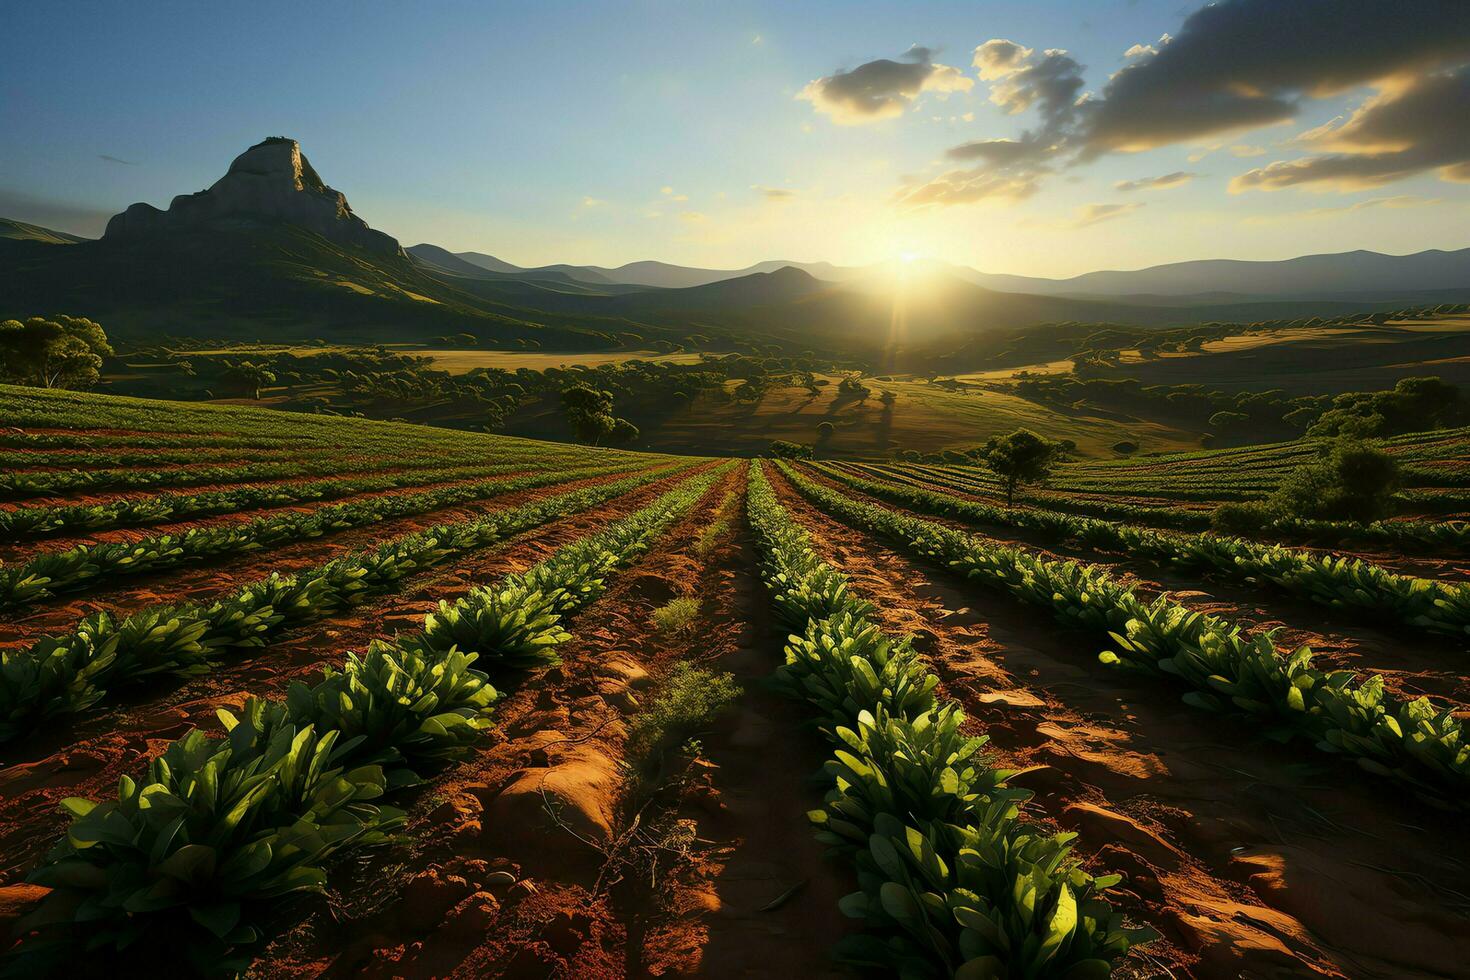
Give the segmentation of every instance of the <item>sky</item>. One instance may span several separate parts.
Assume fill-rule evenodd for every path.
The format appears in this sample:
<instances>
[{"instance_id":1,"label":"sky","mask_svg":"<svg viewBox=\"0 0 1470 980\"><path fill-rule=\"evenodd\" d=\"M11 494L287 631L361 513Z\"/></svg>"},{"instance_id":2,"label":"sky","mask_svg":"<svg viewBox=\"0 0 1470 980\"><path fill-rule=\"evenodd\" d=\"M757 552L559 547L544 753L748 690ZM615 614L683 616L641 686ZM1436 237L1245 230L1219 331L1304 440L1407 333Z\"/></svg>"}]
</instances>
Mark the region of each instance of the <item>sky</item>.
<instances>
[{"instance_id":1,"label":"sky","mask_svg":"<svg viewBox=\"0 0 1470 980\"><path fill-rule=\"evenodd\" d=\"M524 266L566 261L611 266L642 259L730 269L772 259L862 264L918 255L1006 273L1056 277L1199 258L1269 259L1363 248L1392 253L1470 247L1470 1L1462 0L1222 0L1208 7L1178 0L891 2L645 0L631 3L341 2L59 2L8 7L0 98L0 215L93 236L132 201L156 204L209 186L245 148L270 135L288 135L369 224L409 243L485 252Z\"/></svg>"}]
</instances>

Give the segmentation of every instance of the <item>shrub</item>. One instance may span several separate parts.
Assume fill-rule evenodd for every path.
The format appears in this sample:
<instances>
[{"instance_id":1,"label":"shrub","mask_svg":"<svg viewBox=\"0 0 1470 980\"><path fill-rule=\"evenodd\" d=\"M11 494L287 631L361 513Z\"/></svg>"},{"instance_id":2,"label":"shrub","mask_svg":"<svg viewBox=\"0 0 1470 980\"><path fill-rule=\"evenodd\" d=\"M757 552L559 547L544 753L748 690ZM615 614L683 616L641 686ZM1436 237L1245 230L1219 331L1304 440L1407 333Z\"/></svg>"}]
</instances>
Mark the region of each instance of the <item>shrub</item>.
<instances>
[{"instance_id":1,"label":"shrub","mask_svg":"<svg viewBox=\"0 0 1470 980\"><path fill-rule=\"evenodd\" d=\"M717 674L683 662L675 666L652 699L637 715L631 724L625 751L629 764L636 772L649 773L659 767L666 752L685 743L706 728L724 707L739 696L741 690L731 674Z\"/></svg>"},{"instance_id":2,"label":"shrub","mask_svg":"<svg viewBox=\"0 0 1470 980\"><path fill-rule=\"evenodd\" d=\"M700 610L700 601L690 597L679 597L653 611L652 617L655 627L662 633L677 633L690 629Z\"/></svg>"},{"instance_id":3,"label":"shrub","mask_svg":"<svg viewBox=\"0 0 1470 980\"><path fill-rule=\"evenodd\" d=\"M1398 463L1392 456L1372 446L1354 441L1341 441L1332 446L1320 461L1301 468L1290 475L1268 501L1268 505L1285 516L1334 520L1348 520L1366 523L1390 516L1394 510L1394 492L1398 489L1401 477Z\"/></svg>"},{"instance_id":4,"label":"shrub","mask_svg":"<svg viewBox=\"0 0 1470 980\"><path fill-rule=\"evenodd\" d=\"M1219 505L1215 510L1211 519L1212 529L1223 534L1238 536L1258 533L1277 516L1269 506L1260 502L1250 502L1238 503L1232 502Z\"/></svg>"}]
</instances>

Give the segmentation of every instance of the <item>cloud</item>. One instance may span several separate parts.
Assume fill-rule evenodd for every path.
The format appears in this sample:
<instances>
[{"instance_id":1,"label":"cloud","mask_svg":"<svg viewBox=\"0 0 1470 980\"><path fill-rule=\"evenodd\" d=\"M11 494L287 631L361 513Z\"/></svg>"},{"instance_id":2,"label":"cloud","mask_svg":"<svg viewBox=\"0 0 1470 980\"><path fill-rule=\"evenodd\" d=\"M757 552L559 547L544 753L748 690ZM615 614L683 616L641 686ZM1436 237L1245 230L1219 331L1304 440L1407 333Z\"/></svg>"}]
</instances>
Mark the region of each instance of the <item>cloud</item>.
<instances>
[{"instance_id":1,"label":"cloud","mask_svg":"<svg viewBox=\"0 0 1470 980\"><path fill-rule=\"evenodd\" d=\"M767 200L774 201L787 201L795 198L797 193L793 190L776 187L771 187L760 185L752 185L752 189L761 193Z\"/></svg>"},{"instance_id":2,"label":"cloud","mask_svg":"<svg viewBox=\"0 0 1470 980\"><path fill-rule=\"evenodd\" d=\"M129 166L135 166L138 164L134 161L130 161L106 154L98 154L99 159L111 163Z\"/></svg>"},{"instance_id":3,"label":"cloud","mask_svg":"<svg viewBox=\"0 0 1470 980\"><path fill-rule=\"evenodd\" d=\"M589 196L585 196L581 201L583 208L594 208L603 206L607 203L605 200L599 199Z\"/></svg>"},{"instance_id":4,"label":"cloud","mask_svg":"<svg viewBox=\"0 0 1470 980\"><path fill-rule=\"evenodd\" d=\"M895 197L896 204L911 209L968 204L984 200L1022 200L1034 194L1037 189L1036 180L1027 177L988 173L981 169L967 170L952 170L926 182L902 189Z\"/></svg>"},{"instance_id":5,"label":"cloud","mask_svg":"<svg viewBox=\"0 0 1470 980\"><path fill-rule=\"evenodd\" d=\"M1145 206L1143 202L1135 202L1126 204L1089 204L1077 209L1070 227L1078 229L1094 225L1103 222L1123 217Z\"/></svg>"},{"instance_id":6,"label":"cloud","mask_svg":"<svg viewBox=\"0 0 1470 980\"><path fill-rule=\"evenodd\" d=\"M947 93L971 90L974 84L960 69L932 62L930 49L914 46L903 56L904 62L882 59L866 63L849 71L842 71L814 80L804 87L797 97L811 102L817 111L827 115L840 125L858 125L900 116L925 92Z\"/></svg>"},{"instance_id":7,"label":"cloud","mask_svg":"<svg viewBox=\"0 0 1470 980\"><path fill-rule=\"evenodd\" d=\"M1136 45L1126 53L1129 60L1096 95L1084 94L1083 67L1062 50L1037 50L1008 39L991 39L975 49L974 64L994 103L1010 113L1034 112L1040 123L1014 140L975 139L950 149L948 158L976 161L961 178L952 171L936 179L945 185L926 195L907 188L899 199L954 200L953 187L983 188L1035 183L1046 175L1116 152L1135 152L1178 143L1200 143L1222 135L1291 122L1305 103L1371 85L1381 91L1347 122L1328 126L1340 149L1305 160L1277 163L1239 178L1236 189L1294 185L1369 186L1434 169L1445 179L1470 180L1470 154L1461 150L1470 115L1442 73L1470 62L1470 2L1461 0L1219 0L1188 15L1179 29L1153 45ZM1393 149L1369 146L1369 135L1397 138ZM1237 156L1258 155L1260 148L1239 142L1230 149ZM1422 123L1440 112L1441 133L1430 133Z\"/></svg>"},{"instance_id":8,"label":"cloud","mask_svg":"<svg viewBox=\"0 0 1470 980\"><path fill-rule=\"evenodd\" d=\"M678 216L681 221L692 224L701 223L708 220L708 216L703 213L695 211L682 211Z\"/></svg>"},{"instance_id":9,"label":"cloud","mask_svg":"<svg viewBox=\"0 0 1470 980\"><path fill-rule=\"evenodd\" d=\"M1391 80L1344 121L1335 121L1303 134L1298 140L1323 152L1294 160L1276 161L1236 177L1230 184L1231 191L1270 190L1301 186L1345 192L1361 190L1430 171L1438 171L1441 178L1452 181L1470 180L1470 64L1456 70Z\"/></svg>"},{"instance_id":10,"label":"cloud","mask_svg":"<svg viewBox=\"0 0 1470 980\"><path fill-rule=\"evenodd\" d=\"M1223 0L1192 13L1169 43L1116 73L1089 110L1084 135L1086 153L1140 150L1205 136L1289 121L1296 117L1301 99L1334 95L1389 76L1417 71L1470 56L1470 5L1459 0L1292 0Z\"/></svg>"},{"instance_id":11,"label":"cloud","mask_svg":"<svg viewBox=\"0 0 1470 980\"><path fill-rule=\"evenodd\" d=\"M1166 189L1183 185L1189 182L1197 175L1192 172L1178 171L1155 177L1140 178L1133 180L1118 181L1114 186L1116 190L1126 192L1154 189Z\"/></svg>"}]
</instances>

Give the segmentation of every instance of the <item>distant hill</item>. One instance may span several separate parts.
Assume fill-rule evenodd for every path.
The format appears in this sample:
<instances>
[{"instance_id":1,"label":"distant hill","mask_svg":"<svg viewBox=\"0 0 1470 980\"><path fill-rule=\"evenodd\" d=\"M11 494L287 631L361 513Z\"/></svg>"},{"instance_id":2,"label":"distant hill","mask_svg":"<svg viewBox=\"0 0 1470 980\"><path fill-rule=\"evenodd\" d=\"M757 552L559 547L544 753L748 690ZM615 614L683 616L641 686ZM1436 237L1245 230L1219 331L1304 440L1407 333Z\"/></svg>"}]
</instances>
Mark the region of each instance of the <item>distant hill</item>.
<instances>
[{"instance_id":1,"label":"distant hill","mask_svg":"<svg viewBox=\"0 0 1470 980\"><path fill-rule=\"evenodd\" d=\"M46 244L75 244L89 240L82 237L11 219L0 218L0 240L21 241L34 241Z\"/></svg>"}]
</instances>

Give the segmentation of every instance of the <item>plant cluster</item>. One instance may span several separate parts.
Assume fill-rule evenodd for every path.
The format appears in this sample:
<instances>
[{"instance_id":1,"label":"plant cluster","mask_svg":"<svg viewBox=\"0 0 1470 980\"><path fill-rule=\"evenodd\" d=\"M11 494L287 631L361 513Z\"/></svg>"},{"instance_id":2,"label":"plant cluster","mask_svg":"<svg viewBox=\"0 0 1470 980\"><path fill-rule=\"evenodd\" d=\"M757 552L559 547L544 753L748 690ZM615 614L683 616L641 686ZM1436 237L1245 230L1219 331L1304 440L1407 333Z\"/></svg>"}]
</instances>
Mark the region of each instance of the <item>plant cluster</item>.
<instances>
[{"instance_id":1,"label":"plant cluster","mask_svg":"<svg viewBox=\"0 0 1470 980\"><path fill-rule=\"evenodd\" d=\"M45 638L0 658L0 742L27 736L47 719L88 710L116 689L156 675L188 676L208 672L214 662L227 653L258 649L276 641L287 629L328 617L392 588L409 576L465 552L491 545L548 521L596 505L670 473L667 468L552 496L528 505L404 535L291 576L274 575L211 603L147 608L117 621L104 612L88 616L69 635ZM589 471L524 477L508 486L525 489L617 471Z\"/></svg>"},{"instance_id":2,"label":"plant cluster","mask_svg":"<svg viewBox=\"0 0 1470 980\"><path fill-rule=\"evenodd\" d=\"M863 479L835 467L818 466L823 473L859 491L923 512L982 524L1024 529L1054 541L1071 540L1090 547L1114 549L1175 568L1208 572L1246 585L1270 587L1338 610L1356 610L1379 619L1446 635L1470 636L1470 584L1432 580L1399 574L1359 558L1334 556L1214 534L1183 534L1046 511L1005 509L928 490Z\"/></svg>"},{"instance_id":3,"label":"plant cluster","mask_svg":"<svg viewBox=\"0 0 1470 980\"><path fill-rule=\"evenodd\" d=\"M325 861L344 850L384 841L404 825L403 813L376 802L385 794L419 782L428 771L462 755L488 726L497 695L482 667L509 669L555 662L552 646L570 637L558 622L599 596L609 573L630 563L720 478L723 468L690 477L643 509L591 536L565 546L525 573L478 590L426 617L423 630L372 643L365 655L350 655L340 668L328 668L316 684L293 683L284 700L248 699L240 716L222 710L223 737L192 730L155 758L142 782L123 777L115 800L65 800L72 825L29 880L54 889L43 908L42 942L31 954L42 957L62 943L79 941L90 950L141 948L157 941L184 948L196 970L238 969L248 962L227 952L260 938L254 919L266 901L325 887ZM545 598L538 631L550 640L527 657L524 633L513 625L515 600ZM449 609L463 620L479 619L487 628L448 636L441 627Z\"/></svg>"},{"instance_id":4,"label":"plant cluster","mask_svg":"<svg viewBox=\"0 0 1470 980\"><path fill-rule=\"evenodd\" d=\"M820 838L856 866L860 890L842 900L843 912L866 921L872 930L843 942L837 954L849 963L909 978L968 977L1104 977L1130 946L1153 938L1152 930L1128 930L1102 895L1119 877L1088 875L1070 854L1075 834L1049 834L1020 816L1028 792L1005 785L1010 773L992 766L983 753L985 739L964 734L964 713L957 704L939 704L933 694L938 682L906 640L887 636L871 621L872 606L849 591L845 577L824 564L778 502L758 463L751 463L748 504L762 568L778 623L792 632L777 680L785 691L809 704L836 752L825 768L832 785L823 809L810 814Z\"/></svg>"},{"instance_id":5,"label":"plant cluster","mask_svg":"<svg viewBox=\"0 0 1470 980\"><path fill-rule=\"evenodd\" d=\"M1312 652L1305 646L1284 654L1275 647L1270 634L1248 635L1227 620L1193 611L1164 595L1148 603L1101 568L1072 561L1046 560L999 543L847 497L781 464L790 482L815 505L853 525L876 532L908 552L941 565L984 586L1050 612L1062 624L1106 637L1117 650L1100 653L1102 663L1144 671L1186 686L1185 702L1204 709L1245 716L1271 725L1282 735L1307 739L1324 751L1344 755L1367 771L1395 779L1426 799L1463 806L1470 788L1470 743L1452 709L1436 707L1428 698L1406 700L1386 691L1381 675L1358 680L1353 671L1321 671L1311 666Z\"/></svg>"}]
</instances>

